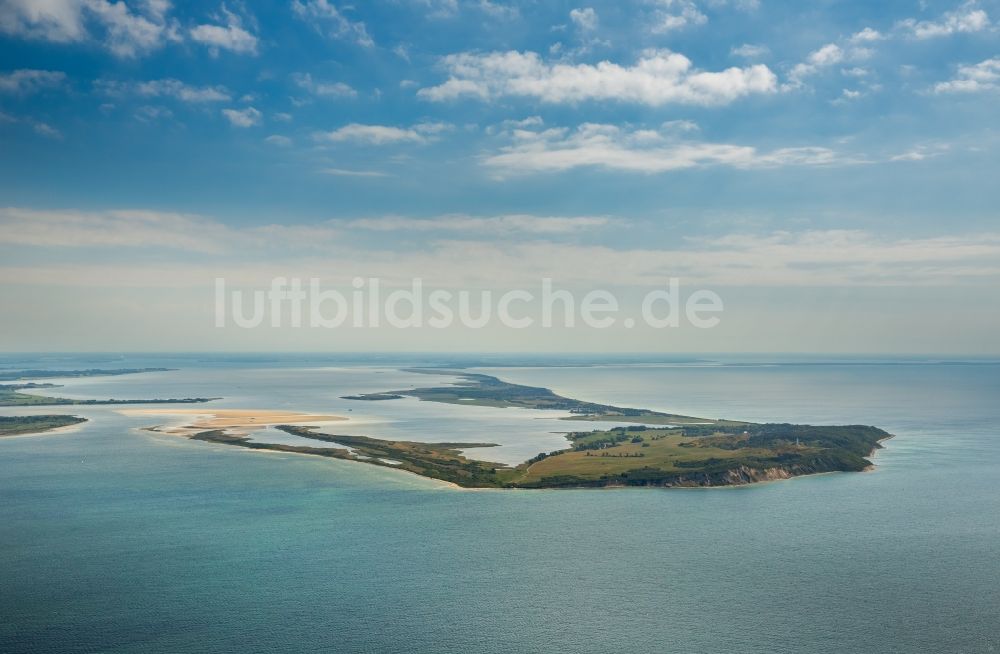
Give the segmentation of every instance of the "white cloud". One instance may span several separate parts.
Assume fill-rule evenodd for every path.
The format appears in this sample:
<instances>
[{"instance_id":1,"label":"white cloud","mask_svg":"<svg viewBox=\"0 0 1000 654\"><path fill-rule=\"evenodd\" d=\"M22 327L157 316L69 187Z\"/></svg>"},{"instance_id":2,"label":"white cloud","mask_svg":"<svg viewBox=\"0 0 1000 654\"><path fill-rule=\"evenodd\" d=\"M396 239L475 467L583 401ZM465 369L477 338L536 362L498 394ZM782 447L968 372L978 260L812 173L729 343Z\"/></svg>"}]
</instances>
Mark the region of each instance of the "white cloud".
<instances>
[{"instance_id":1,"label":"white cloud","mask_svg":"<svg viewBox=\"0 0 1000 654\"><path fill-rule=\"evenodd\" d=\"M972 33L982 31L989 28L991 24L990 18L986 12L976 8L976 2L967 2L956 10L943 14L938 21L918 21L912 18L901 21L896 25L898 29L918 39L926 39L947 36L959 33Z\"/></svg>"},{"instance_id":2,"label":"white cloud","mask_svg":"<svg viewBox=\"0 0 1000 654\"><path fill-rule=\"evenodd\" d=\"M20 69L5 73L0 73L0 92L25 95L60 86L65 82L66 76L64 72L30 69Z\"/></svg>"},{"instance_id":3,"label":"white cloud","mask_svg":"<svg viewBox=\"0 0 1000 654\"><path fill-rule=\"evenodd\" d=\"M62 139L62 133L57 129L46 123L39 121L32 121L31 124L35 132L44 137L55 139Z\"/></svg>"},{"instance_id":4,"label":"white cloud","mask_svg":"<svg viewBox=\"0 0 1000 654\"><path fill-rule=\"evenodd\" d=\"M809 55L807 62L816 66L828 66L838 63L844 59L844 53L836 44L827 44Z\"/></svg>"},{"instance_id":5,"label":"white cloud","mask_svg":"<svg viewBox=\"0 0 1000 654\"><path fill-rule=\"evenodd\" d=\"M387 177L391 176L387 173L379 171L367 170L357 170L338 168L328 168L320 170L322 173L335 176L352 177L367 177L371 178L380 177Z\"/></svg>"},{"instance_id":6,"label":"white cloud","mask_svg":"<svg viewBox=\"0 0 1000 654\"><path fill-rule=\"evenodd\" d=\"M62 133L56 128L46 123L31 117L19 117L0 112L0 123L23 124L28 126L37 134L44 137L58 140L63 138Z\"/></svg>"},{"instance_id":7,"label":"white cloud","mask_svg":"<svg viewBox=\"0 0 1000 654\"><path fill-rule=\"evenodd\" d=\"M0 32L31 39L36 39L62 43L81 41L88 37L83 20L84 3L74 0L51 0L47 2L38 2L34 0L3 0L0 4Z\"/></svg>"},{"instance_id":8,"label":"white cloud","mask_svg":"<svg viewBox=\"0 0 1000 654\"><path fill-rule=\"evenodd\" d=\"M829 43L810 53L804 62L800 63L793 67L789 74L788 88L796 88L801 86L804 78L815 74L822 69L832 66L845 60L846 55L844 50L835 43Z\"/></svg>"},{"instance_id":9,"label":"white cloud","mask_svg":"<svg viewBox=\"0 0 1000 654\"><path fill-rule=\"evenodd\" d=\"M276 135L270 135L264 139L265 143L282 147L287 147L292 145L292 141L289 137L275 134Z\"/></svg>"},{"instance_id":10,"label":"white cloud","mask_svg":"<svg viewBox=\"0 0 1000 654\"><path fill-rule=\"evenodd\" d=\"M407 45L400 43L392 48L392 52L402 59L408 63L410 63L411 59L409 49Z\"/></svg>"},{"instance_id":11,"label":"white cloud","mask_svg":"<svg viewBox=\"0 0 1000 654\"><path fill-rule=\"evenodd\" d=\"M173 117L173 113L168 109L164 107L148 105L144 105L139 107L134 113L134 117L141 122L155 122L161 120L167 120Z\"/></svg>"},{"instance_id":12,"label":"white cloud","mask_svg":"<svg viewBox=\"0 0 1000 654\"><path fill-rule=\"evenodd\" d=\"M326 0L296 0L291 4L294 14L305 21L312 23L316 29L329 38L350 40L364 47L371 47L375 45L363 22L353 21L344 16L338 8Z\"/></svg>"},{"instance_id":13,"label":"white cloud","mask_svg":"<svg viewBox=\"0 0 1000 654\"><path fill-rule=\"evenodd\" d=\"M392 232L404 231L433 232L444 231L470 233L518 233L541 234L564 234L604 227L612 223L612 219L602 216L582 216L564 217L517 214L484 217L456 214L424 219L420 219L397 216L358 219L343 223L346 228Z\"/></svg>"},{"instance_id":14,"label":"white cloud","mask_svg":"<svg viewBox=\"0 0 1000 654\"><path fill-rule=\"evenodd\" d=\"M768 54L770 51L767 46L754 44L743 44L742 46L731 48L731 54L737 56L747 58L759 58Z\"/></svg>"},{"instance_id":15,"label":"white cloud","mask_svg":"<svg viewBox=\"0 0 1000 654\"><path fill-rule=\"evenodd\" d=\"M292 76L294 82L301 88L317 96L330 97L357 97L357 91L347 84L340 82L321 82L314 80L309 73L297 73Z\"/></svg>"},{"instance_id":16,"label":"white cloud","mask_svg":"<svg viewBox=\"0 0 1000 654\"><path fill-rule=\"evenodd\" d=\"M923 152L914 150L916 151L910 151L890 157L892 161L922 161L928 158L928 155Z\"/></svg>"},{"instance_id":17,"label":"white cloud","mask_svg":"<svg viewBox=\"0 0 1000 654\"><path fill-rule=\"evenodd\" d=\"M595 10L589 6L585 8L575 8L570 11L569 15L572 22L582 31L592 31L597 28L599 19Z\"/></svg>"},{"instance_id":18,"label":"white cloud","mask_svg":"<svg viewBox=\"0 0 1000 654\"><path fill-rule=\"evenodd\" d=\"M934 88L934 93L970 93L994 90L1000 89L1000 56L974 64L968 65L960 65L954 79L936 84Z\"/></svg>"},{"instance_id":19,"label":"white cloud","mask_svg":"<svg viewBox=\"0 0 1000 654\"><path fill-rule=\"evenodd\" d=\"M219 18L225 25L211 24L202 24L190 29L190 35L193 40L208 47L211 54L215 57L221 48L239 54L257 54L258 40L256 36L243 27L243 19L223 6L221 10L222 14Z\"/></svg>"},{"instance_id":20,"label":"white cloud","mask_svg":"<svg viewBox=\"0 0 1000 654\"><path fill-rule=\"evenodd\" d=\"M173 29L164 22L164 15L169 3L149 3L142 5L146 10L146 15L141 15L131 12L124 2L111 3L105 0L89 0L86 5L106 27L107 34L105 40L106 46L114 53L123 57L132 57L158 48L165 39L176 39Z\"/></svg>"},{"instance_id":21,"label":"white cloud","mask_svg":"<svg viewBox=\"0 0 1000 654\"><path fill-rule=\"evenodd\" d=\"M99 80L95 85L100 91L112 95L124 95L133 94L145 97L171 97L184 102L195 103L230 101L229 91L224 86L208 86L198 87L189 85L176 79L160 79L141 82L121 82L110 80Z\"/></svg>"},{"instance_id":22,"label":"white cloud","mask_svg":"<svg viewBox=\"0 0 1000 654\"><path fill-rule=\"evenodd\" d=\"M458 0L413 0L413 4L421 5L429 9L428 18L449 18L454 16L458 11Z\"/></svg>"},{"instance_id":23,"label":"white cloud","mask_svg":"<svg viewBox=\"0 0 1000 654\"><path fill-rule=\"evenodd\" d=\"M489 0L479 0L477 7L482 11L488 14L492 17L508 20L516 18L520 15L518 7Z\"/></svg>"},{"instance_id":24,"label":"white cloud","mask_svg":"<svg viewBox=\"0 0 1000 654\"><path fill-rule=\"evenodd\" d=\"M747 12L753 12L760 8L760 0L707 0L707 4L716 8L720 8L730 6L740 11Z\"/></svg>"},{"instance_id":25,"label":"white cloud","mask_svg":"<svg viewBox=\"0 0 1000 654\"><path fill-rule=\"evenodd\" d=\"M650 130L629 130L612 125L587 123L571 131L564 128L554 128L541 131L512 130L509 135L512 142L497 153L484 156L481 162L502 177L542 172L558 172L583 167L592 167L639 173L660 173L705 166L726 166L738 168L764 168L786 166L809 166L842 165L864 163L861 159L841 155L825 147L794 147L762 152L752 146L674 139L667 133Z\"/></svg>"},{"instance_id":26,"label":"white cloud","mask_svg":"<svg viewBox=\"0 0 1000 654\"><path fill-rule=\"evenodd\" d=\"M879 31L869 27L865 27L864 29L852 35L850 40L856 43L873 42L881 40L885 38Z\"/></svg>"},{"instance_id":27,"label":"white cloud","mask_svg":"<svg viewBox=\"0 0 1000 654\"><path fill-rule=\"evenodd\" d=\"M334 142L344 142L349 141L374 145L382 145L407 142L418 143L425 143L433 136L452 127L443 123L421 123L409 128L379 125L352 123L332 131L315 133L314 138L319 141Z\"/></svg>"},{"instance_id":28,"label":"white cloud","mask_svg":"<svg viewBox=\"0 0 1000 654\"><path fill-rule=\"evenodd\" d=\"M539 116L531 116L518 120L506 120L501 124L506 127L538 127L544 124L543 119Z\"/></svg>"},{"instance_id":29,"label":"white cloud","mask_svg":"<svg viewBox=\"0 0 1000 654\"><path fill-rule=\"evenodd\" d=\"M876 51L870 46L889 37L869 27L865 27L860 31L838 41L828 43L809 53L805 60L792 67L788 74L787 80L781 87L784 92L804 88L806 78L824 73L838 64L856 64L871 58ZM855 65L839 69L843 75L851 77L863 77L871 72ZM851 96L849 92L838 97L833 103L842 102ZM875 90L875 84L868 84L869 90Z\"/></svg>"},{"instance_id":30,"label":"white cloud","mask_svg":"<svg viewBox=\"0 0 1000 654\"><path fill-rule=\"evenodd\" d=\"M124 1L94 0L0 0L0 32L20 37L60 43L83 42L98 38L91 32L89 23L97 27L102 34L102 44L118 57L133 57L157 49L169 40L177 40L176 21L168 21L166 16L171 4L163 0L134 3L131 9Z\"/></svg>"},{"instance_id":31,"label":"white cloud","mask_svg":"<svg viewBox=\"0 0 1000 654\"><path fill-rule=\"evenodd\" d=\"M236 127L246 128L254 126L260 123L262 116L261 112L253 107L248 107L240 110L234 109L223 109L222 113L231 124Z\"/></svg>"},{"instance_id":32,"label":"white cloud","mask_svg":"<svg viewBox=\"0 0 1000 654\"><path fill-rule=\"evenodd\" d=\"M665 50L645 51L633 67L624 66L606 61L594 65L582 64L545 63L536 52L461 53L445 56L443 64L450 74L449 80L438 86L421 89L418 96L438 102L467 96L484 100L505 96L533 97L548 103L570 103L588 100L613 100L658 106L670 103L701 105L721 105L751 94L771 93L776 90L776 77L767 66L759 64L742 68L733 67L719 72L707 72L694 69L690 60L683 55Z\"/></svg>"},{"instance_id":33,"label":"white cloud","mask_svg":"<svg viewBox=\"0 0 1000 654\"><path fill-rule=\"evenodd\" d=\"M685 28L691 26L704 25L708 20L707 16L699 10L696 4L691 0L656 0L656 4L662 7L653 13L653 24L650 30L655 33L664 33Z\"/></svg>"},{"instance_id":34,"label":"white cloud","mask_svg":"<svg viewBox=\"0 0 1000 654\"><path fill-rule=\"evenodd\" d=\"M677 133L683 133L696 132L700 130L699 125L693 121L689 120L671 120L661 124L660 129L664 134Z\"/></svg>"}]
</instances>

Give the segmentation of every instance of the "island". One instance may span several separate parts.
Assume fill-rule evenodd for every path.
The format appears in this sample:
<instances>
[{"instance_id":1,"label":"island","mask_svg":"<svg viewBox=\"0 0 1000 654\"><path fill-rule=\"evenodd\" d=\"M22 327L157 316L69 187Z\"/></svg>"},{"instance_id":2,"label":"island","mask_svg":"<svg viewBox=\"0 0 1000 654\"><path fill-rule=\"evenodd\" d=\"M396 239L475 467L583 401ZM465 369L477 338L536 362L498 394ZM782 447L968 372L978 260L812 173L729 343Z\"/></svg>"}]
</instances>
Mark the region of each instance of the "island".
<instances>
[{"instance_id":1,"label":"island","mask_svg":"<svg viewBox=\"0 0 1000 654\"><path fill-rule=\"evenodd\" d=\"M0 416L0 437L38 433L49 431L86 422L88 419L70 415L35 415L31 416Z\"/></svg>"},{"instance_id":2,"label":"island","mask_svg":"<svg viewBox=\"0 0 1000 654\"><path fill-rule=\"evenodd\" d=\"M47 388L59 388L57 384L28 382L17 384L0 384L0 406L39 406L86 405L151 404L202 403L222 398L207 398L131 399L82 400L47 396L19 392L25 390ZM30 379L103 376L170 371L168 368L103 369L49 371L43 370L0 371L0 380L11 381Z\"/></svg>"},{"instance_id":3,"label":"island","mask_svg":"<svg viewBox=\"0 0 1000 654\"><path fill-rule=\"evenodd\" d=\"M862 425L826 426L707 419L649 410L594 403L563 397L545 388L513 384L489 375L462 372L418 369L412 372L458 376L458 384L347 396L351 399L388 401L405 397L452 404L568 411L567 421L634 423L604 429L568 432L568 448L538 455L515 466L469 458L466 450L498 446L488 441L423 443L329 433L312 424L271 424L290 435L316 442L316 446L258 442L242 432L196 425L180 429L190 439L247 448L328 457L394 468L469 488L582 488L636 486L661 487L698 487L731 486L830 472L857 472L872 468L868 458L891 434L877 427ZM296 422L308 422L306 415Z\"/></svg>"}]
</instances>

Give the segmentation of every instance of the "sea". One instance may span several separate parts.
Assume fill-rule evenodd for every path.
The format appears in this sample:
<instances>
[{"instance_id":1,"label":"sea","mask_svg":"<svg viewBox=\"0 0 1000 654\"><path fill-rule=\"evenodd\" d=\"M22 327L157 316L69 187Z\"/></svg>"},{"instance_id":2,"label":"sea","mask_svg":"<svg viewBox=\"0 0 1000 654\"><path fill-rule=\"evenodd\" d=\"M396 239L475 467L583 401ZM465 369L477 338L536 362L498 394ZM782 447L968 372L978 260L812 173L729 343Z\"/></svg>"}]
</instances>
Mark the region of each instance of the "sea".
<instances>
[{"instance_id":1,"label":"sea","mask_svg":"<svg viewBox=\"0 0 1000 654\"><path fill-rule=\"evenodd\" d=\"M0 652L228 653L271 652L583 653L650 652L831 653L1000 652L1000 361L987 359L735 355L669 356L361 354L246 354L20 354L0 356L0 370L164 367L174 370L110 377L38 379L63 386L33 392L82 399L221 397L207 407L273 409L344 415L351 420L327 426L335 432L396 439L500 444L466 450L468 456L510 463L565 446L566 423L559 412L439 404L409 399L374 402L347 401L340 396L451 383L456 377L420 375L414 368L464 369L590 401L705 417L774 422L875 425L895 435L874 455L872 472L827 474L748 486L706 489L462 490L399 470L319 457L256 451L151 432L143 427L185 423L185 417L122 415L120 406L2 408L0 415L70 413L89 418L81 427L49 434L0 438ZM282 438L276 430L261 430L256 439Z\"/></svg>"}]
</instances>

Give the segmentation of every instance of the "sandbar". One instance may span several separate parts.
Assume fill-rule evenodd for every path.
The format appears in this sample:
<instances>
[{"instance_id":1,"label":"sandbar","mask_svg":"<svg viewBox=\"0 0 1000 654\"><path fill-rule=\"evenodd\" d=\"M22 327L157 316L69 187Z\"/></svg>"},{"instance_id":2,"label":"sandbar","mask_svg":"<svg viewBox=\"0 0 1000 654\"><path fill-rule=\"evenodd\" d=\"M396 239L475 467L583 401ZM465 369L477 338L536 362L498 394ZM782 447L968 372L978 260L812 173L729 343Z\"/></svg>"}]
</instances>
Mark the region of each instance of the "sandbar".
<instances>
[{"instance_id":1,"label":"sandbar","mask_svg":"<svg viewBox=\"0 0 1000 654\"><path fill-rule=\"evenodd\" d=\"M227 430L231 433L239 433L274 425L342 421L349 419L342 416L279 410L240 409L213 409L124 409L117 411L123 415L136 416L151 416L155 415L178 416L194 416L191 424L180 426L161 428L157 431L182 435L188 435L193 432L208 430Z\"/></svg>"}]
</instances>

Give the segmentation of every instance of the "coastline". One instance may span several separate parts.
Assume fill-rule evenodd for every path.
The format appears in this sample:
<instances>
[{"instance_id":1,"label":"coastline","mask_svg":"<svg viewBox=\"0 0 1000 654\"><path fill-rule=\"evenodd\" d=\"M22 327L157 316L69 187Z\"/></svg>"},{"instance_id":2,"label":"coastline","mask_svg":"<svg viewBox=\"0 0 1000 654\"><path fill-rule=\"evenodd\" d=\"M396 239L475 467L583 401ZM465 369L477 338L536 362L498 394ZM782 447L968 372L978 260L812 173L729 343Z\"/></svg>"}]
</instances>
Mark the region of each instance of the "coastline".
<instances>
[{"instance_id":1,"label":"coastline","mask_svg":"<svg viewBox=\"0 0 1000 654\"><path fill-rule=\"evenodd\" d=\"M870 452L867 457L870 461L870 465L861 472L875 472L879 466L875 460L883 449L886 448L881 444L884 442L892 439L897 436L894 434L890 434L885 437L880 439L879 440L876 445Z\"/></svg>"},{"instance_id":2,"label":"coastline","mask_svg":"<svg viewBox=\"0 0 1000 654\"><path fill-rule=\"evenodd\" d=\"M7 435L0 435L0 440L27 438L73 433L82 429L84 424L90 420L87 419L82 422L43 430Z\"/></svg>"}]
</instances>

